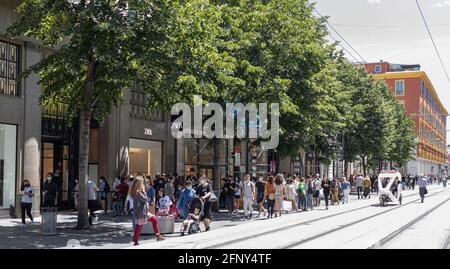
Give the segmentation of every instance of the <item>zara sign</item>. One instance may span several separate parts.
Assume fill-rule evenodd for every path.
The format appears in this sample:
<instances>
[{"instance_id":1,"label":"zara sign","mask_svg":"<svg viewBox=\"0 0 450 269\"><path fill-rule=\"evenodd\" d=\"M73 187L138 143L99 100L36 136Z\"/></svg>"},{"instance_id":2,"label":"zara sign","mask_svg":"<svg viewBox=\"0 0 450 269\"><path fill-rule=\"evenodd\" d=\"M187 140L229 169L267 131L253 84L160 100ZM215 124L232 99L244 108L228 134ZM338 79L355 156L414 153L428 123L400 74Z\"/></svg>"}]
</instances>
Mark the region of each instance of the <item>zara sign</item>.
<instances>
[{"instance_id":1,"label":"zara sign","mask_svg":"<svg viewBox=\"0 0 450 269\"><path fill-rule=\"evenodd\" d=\"M152 129L148 128L144 128L144 135L152 136Z\"/></svg>"}]
</instances>

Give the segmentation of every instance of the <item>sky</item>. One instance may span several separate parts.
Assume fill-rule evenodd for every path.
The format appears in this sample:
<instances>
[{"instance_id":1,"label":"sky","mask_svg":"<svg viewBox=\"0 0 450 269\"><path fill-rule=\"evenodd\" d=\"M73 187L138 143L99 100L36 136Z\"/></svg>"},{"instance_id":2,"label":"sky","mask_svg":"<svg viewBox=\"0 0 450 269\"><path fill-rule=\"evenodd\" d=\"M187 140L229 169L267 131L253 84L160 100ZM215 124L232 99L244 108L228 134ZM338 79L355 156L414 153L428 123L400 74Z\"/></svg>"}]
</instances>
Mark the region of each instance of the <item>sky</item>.
<instances>
[{"instance_id":1,"label":"sky","mask_svg":"<svg viewBox=\"0 0 450 269\"><path fill-rule=\"evenodd\" d=\"M329 16L328 21L347 42L368 62L376 62L383 60L391 63L404 64L421 64L421 70L426 72L446 109L450 112L450 84L441 65L425 26L415 0L315 0L317 11L324 16ZM446 69L450 76L450 0L418 0ZM361 62L360 59L344 41L340 43ZM343 40L330 28L331 35L338 40ZM450 129L450 117L447 117L447 130ZM447 132L447 145L450 141L450 132ZM350 60L355 61L351 56L345 53Z\"/></svg>"}]
</instances>

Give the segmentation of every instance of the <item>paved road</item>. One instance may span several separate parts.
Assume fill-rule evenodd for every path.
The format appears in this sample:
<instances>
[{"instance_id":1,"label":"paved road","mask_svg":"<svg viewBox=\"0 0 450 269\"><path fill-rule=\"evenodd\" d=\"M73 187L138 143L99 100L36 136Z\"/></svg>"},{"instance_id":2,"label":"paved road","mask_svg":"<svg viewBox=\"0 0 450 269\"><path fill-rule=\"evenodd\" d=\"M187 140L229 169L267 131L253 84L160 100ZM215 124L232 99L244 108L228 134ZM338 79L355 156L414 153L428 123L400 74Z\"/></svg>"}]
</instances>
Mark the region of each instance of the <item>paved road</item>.
<instances>
[{"instance_id":1,"label":"paved road","mask_svg":"<svg viewBox=\"0 0 450 269\"><path fill-rule=\"evenodd\" d=\"M417 189L413 191L404 191L403 205L391 205L384 207L380 207L376 196L366 200L356 200L353 196L349 204L336 206L331 206L328 211L321 207L316 210L308 212L287 214L279 218L269 219L257 219L236 227L225 228L204 233L170 239L163 242L151 242L140 245L134 248L224 248L228 249L307 248L325 248L329 249L342 248L418 248L443 248L449 235L450 225L448 210L450 202L450 189L435 185L428 187L429 193L423 205L420 201Z\"/></svg>"}]
</instances>

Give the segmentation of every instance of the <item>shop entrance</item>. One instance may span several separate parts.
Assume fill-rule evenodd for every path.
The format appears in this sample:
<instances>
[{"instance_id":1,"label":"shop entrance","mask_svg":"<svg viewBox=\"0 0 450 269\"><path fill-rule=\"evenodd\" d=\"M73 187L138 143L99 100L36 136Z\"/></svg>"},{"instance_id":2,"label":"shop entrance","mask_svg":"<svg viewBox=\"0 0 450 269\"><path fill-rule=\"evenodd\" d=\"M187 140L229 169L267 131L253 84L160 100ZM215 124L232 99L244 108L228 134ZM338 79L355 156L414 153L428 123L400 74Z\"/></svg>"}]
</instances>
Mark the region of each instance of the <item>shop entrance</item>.
<instances>
[{"instance_id":1,"label":"shop entrance","mask_svg":"<svg viewBox=\"0 0 450 269\"><path fill-rule=\"evenodd\" d=\"M56 203L58 208L63 209L67 209L69 206L69 145L58 142L52 141L42 141L41 172L41 191L42 193L43 185L44 181L48 173L53 173L53 179L58 185L58 190L57 199ZM43 201L43 197L41 192L41 205Z\"/></svg>"},{"instance_id":2,"label":"shop entrance","mask_svg":"<svg viewBox=\"0 0 450 269\"><path fill-rule=\"evenodd\" d=\"M201 165L200 164L198 172L199 170L198 176L205 176L209 178L211 181L213 178L213 166L209 166Z\"/></svg>"}]
</instances>

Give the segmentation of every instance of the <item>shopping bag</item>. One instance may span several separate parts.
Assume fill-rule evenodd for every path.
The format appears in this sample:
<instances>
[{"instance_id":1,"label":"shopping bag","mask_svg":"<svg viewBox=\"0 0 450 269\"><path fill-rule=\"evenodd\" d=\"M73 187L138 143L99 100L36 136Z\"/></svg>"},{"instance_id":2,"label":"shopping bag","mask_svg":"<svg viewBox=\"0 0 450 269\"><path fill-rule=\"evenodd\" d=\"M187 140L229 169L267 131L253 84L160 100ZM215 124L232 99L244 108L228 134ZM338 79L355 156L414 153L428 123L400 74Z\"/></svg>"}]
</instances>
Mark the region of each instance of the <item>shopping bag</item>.
<instances>
[{"instance_id":1,"label":"shopping bag","mask_svg":"<svg viewBox=\"0 0 450 269\"><path fill-rule=\"evenodd\" d=\"M284 200L282 204L282 209L285 211L291 211L292 209L292 203L293 202L289 201Z\"/></svg>"}]
</instances>

